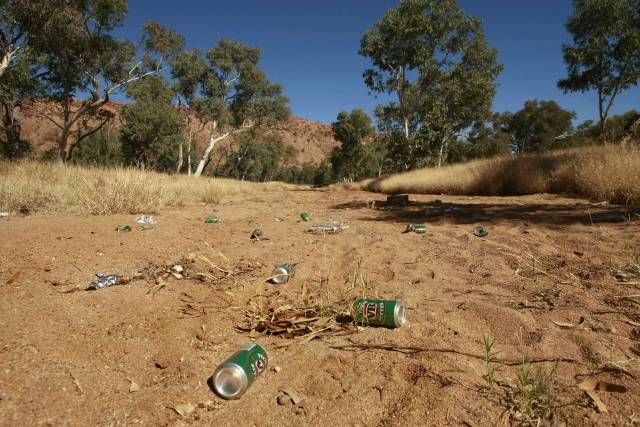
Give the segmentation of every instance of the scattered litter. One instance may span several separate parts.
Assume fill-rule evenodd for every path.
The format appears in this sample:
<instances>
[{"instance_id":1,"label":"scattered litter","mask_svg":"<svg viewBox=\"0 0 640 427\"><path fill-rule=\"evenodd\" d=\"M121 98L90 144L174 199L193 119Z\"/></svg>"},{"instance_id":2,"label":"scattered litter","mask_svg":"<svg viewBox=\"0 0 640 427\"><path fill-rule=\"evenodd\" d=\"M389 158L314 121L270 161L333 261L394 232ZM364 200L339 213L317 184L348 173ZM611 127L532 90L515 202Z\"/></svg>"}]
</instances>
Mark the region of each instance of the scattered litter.
<instances>
[{"instance_id":1,"label":"scattered litter","mask_svg":"<svg viewBox=\"0 0 640 427\"><path fill-rule=\"evenodd\" d=\"M129 225L125 224L120 226L115 229L116 232L130 232L132 231L132 227Z\"/></svg>"},{"instance_id":2,"label":"scattered litter","mask_svg":"<svg viewBox=\"0 0 640 427\"><path fill-rule=\"evenodd\" d=\"M129 379L130 383L129 392L132 393L138 392L140 390L140 386L136 383L130 380Z\"/></svg>"},{"instance_id":3,"label":"scattered litter","mask_svg":"<svg viewBox=\"0 0 640 427\"><path fill-rule=\"evenodd\" d=\"M301 219L305 222L309 222L311 219L311 218L308 212L302 212L300 215Z\"/></svg>"},{"instance_id":4,"label":"scattered litter","mask_svg":"<svg viewBox=\"0 0 640 427\"><path fill-rule=\"evenodd\" d=\"M193 412L196 408L196 406L190 403L185 403L181 404L175 405L173 409L181 416L186 416Z\"/></svg>"},{"instance_id":5,"label":"scattered litter","mask_svg":"<svg viewBox=\"0 0 640 427\"><path fill-rule=\"evenodd\" d=\"M341 223L335 223L331 225L313 225L306 231L315 234L325 234L323 233L332 234L338 233L348 228L348 225Z\"/></svg>"},{"instance_id":6,"label":"scattered litter","mask_svg":"<svg viewBox=\"0 0 640 427\"><path fill-rule=\"evenodd\" d=\"M128 283L131 280L114 274L110 275L105 275L102 273L96 273L96 281L90 283L86 289L89 290L94 290L101 289L115 285L119 285Z\"/></svg>"},{"instance_id":7,"label":"scattered litter","mask_svg":"<svg viewBox=\"0 0 640 427\"><path fill-rule=\"evenodd\" d=\"M394 300L389 300L359 299L355 301L353 308L353 313L355 324L363 326L382 326L390 328L397 328L403 326L406 322L406 312L405 307L401 302Z\"/></svg>"},{"instance_id":8,"label":"scattered litter","mask_svg":"<svg viewBox=\"0 0 640 427\"><path fill-rule=\"evenodd\" d=\"M219 218L214 216L210 216L206 218L204 222L208 224L217 223L221 222L222 220Z\"/></svg>"},{"instance_id":9,"label":"scattered litter","mask_svg":"<svg viewBox=\"0 0 640 427\"><path fill-rule=\"evenodd\" d=\"M295 272L295 265L289 264L290 263L285 263L275 267L273 271L271 276L267 280L274 284L282 284L287 283L289 279Z\"/></svg>"},{"instance_id":10,"label":"scattered litter","mask_svg":"<svg viewBox=\"0 0 640 427\"><path fill-rule=\"evenodd\" d=\"M238 399L256 379L257 377L267 369L268 361L268 356L266 350L255 342L247 345L230 357L217 367L212 377L213 388L218 395L225 399Z\"/></svg>"},{"instance_id":11,"label":"scattered litter","mask_svg":"<svg viewBox=\"0 0 640 427\"><path fill-rule=\"evenodd\" d=\"M155 230L155 226L153 225L146 226L142 225L140 225L136 227L136 230L141 231Z\"/></svg>"},{"instance_id":12,"label":"scattered litter","mask_svg":"<svg viewBox=\"0 0 640 427\"><path fill-rule=\"evenodd\" d=\"M2 211L1 213L0 211L0 219L3 218L8 218L10 215L10 213L6 211Z\"/></svg>"},{"instance_id":13,"label":"scattered litter","mask_svg":"<svg viewBox=\"0 0 640 427\"><path fill-rule=\"evenodd\" d=\"M275 222L281 223L284 222L284 219L280 217L276 217L275 220Z\"/></svg>"},{"instance_id":14,"label":"scattered litter","mask_svg":"<svg viewBox=\"0 0 640 427\"><path fill-rule=\"evenodd\" d=\"M473 231L473 234L478 237L484 237L488 235L488 230L483 226L476 226Z\"/></svg>"},{"instance_id":15,"label":"scattered litter","mask_svg":"<svg viewBox=\"0 0 640 427\"><path fill-rule=\"evenodd\" d=\"M136 222L140 224L147 224L151 225L157 223L156 219L151 215L141 215L135 218Z\"/></svg>"},{"instance_id":16,"label":"scattered litter","mask_svg":"<svg viewBox=\"0 0 640 427\"><path fill-rule=\"evenodd\" d=\"M174 275L172 276L179 280L183 279L184 268L180 265L174 265L171 270L171 274Z\"/></svg>"},{"instance_id":17,"label":"scattered litter","mask_svg":"<svg viewBox=\"0 0 640 427\"><path fill-rule=\"evenodd\" d=\"M258 229L253 230L253 231L250 237L250 240L254 241L258 241L262 239L263 234L262 230L258 228Z\"/></svg>"},{"instance_id":18,"label":"scattered litter","mask_svg":"<svg viewBox=\"0 0 640 427\"><path fill-rule=\"evenodd\" d=\"M427 226L423 224L408 224L404 232L405 233L413 232L419 234L425 234L429 231L428 230Z\"/></svg>"}]
</instances>

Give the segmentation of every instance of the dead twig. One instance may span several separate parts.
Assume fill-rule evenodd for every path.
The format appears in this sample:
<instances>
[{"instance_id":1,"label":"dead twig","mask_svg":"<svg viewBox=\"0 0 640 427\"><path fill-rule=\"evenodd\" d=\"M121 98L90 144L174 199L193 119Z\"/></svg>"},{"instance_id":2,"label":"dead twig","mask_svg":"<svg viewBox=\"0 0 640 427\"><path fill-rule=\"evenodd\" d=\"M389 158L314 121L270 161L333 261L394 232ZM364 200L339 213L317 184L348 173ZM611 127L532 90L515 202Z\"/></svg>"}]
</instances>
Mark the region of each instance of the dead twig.
<instances>
[{"instance_id":1,"label":"dead twig","mask_svg":"<svg viewBox=\"0 0 640 427\"><path fill-rule=\"evenodd\" d=\"M351 351L359 349L362 350L379 350L392 351L410 354L414 354L423 352L442 353L451 353L469 357L485 361L485 355L471 353L465 352L450 348L432 348L412 346L400 346L393 344L366 344L353 343L345 345L330 346L330 348ZM494 359L493 362L508 366L513 366L520 365L524 362L531 363L558 362L575 363L578 361L570 358L557 357L553 358L537 357L520 360Z\"/></svg>"},{"instance_id":2,"label":"dead twig","mask_svg":"<svg viewBox=\"0 0 640 427\"><path fill-rule=\"evenodd\" d=\"M69 372L69 373L76 387L81 394L84 394L84 392L81 386L79 381L75 375L70 371Z\"/></svg>"}]
</instances>

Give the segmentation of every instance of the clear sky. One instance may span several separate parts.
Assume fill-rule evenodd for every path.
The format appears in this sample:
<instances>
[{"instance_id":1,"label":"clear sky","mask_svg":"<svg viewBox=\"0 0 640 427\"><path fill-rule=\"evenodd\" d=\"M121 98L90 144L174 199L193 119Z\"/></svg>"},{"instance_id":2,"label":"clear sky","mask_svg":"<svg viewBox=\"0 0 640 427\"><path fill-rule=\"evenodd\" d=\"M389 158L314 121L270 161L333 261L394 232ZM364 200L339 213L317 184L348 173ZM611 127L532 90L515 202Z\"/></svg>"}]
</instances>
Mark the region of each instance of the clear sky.
<instances>
[{"instance_id":1,"label":"clear sky","mask_svg":"<svg viewBox=\"0 0 640 427\"><path fill-rule=\"evenodd\" d=\"M185 36L189 48L197 47L206 50L222 38L234 39L262 49L261 66L271 80L282 84L287 95L294 115L327 123L332 122L339 111L362 107L369 113L381 100L370 95L361 74L369 62L357 54L362 34L389 9L396 6L399 1L383 0L157 0L129 0L129 13L124 27L117 31L118 36L138 40L142 24L153 19ZM493 107L494 111L517 111L529 99L556 100L563 108L577 112L577 123L589 119L597 119L597 101L594 93L564 95L556 86L557 80L565 76L565 67L562 60L561 45L571 39L563 26L572 10L571 0L458 0L465 13L481 18L489 45L499 50L499 58L505 69L498 79L498 88ZM614 106L612 113L620 113L633 108L639 109L640 89L636 87L622 94Z\"/></svg>"}]
</instances>

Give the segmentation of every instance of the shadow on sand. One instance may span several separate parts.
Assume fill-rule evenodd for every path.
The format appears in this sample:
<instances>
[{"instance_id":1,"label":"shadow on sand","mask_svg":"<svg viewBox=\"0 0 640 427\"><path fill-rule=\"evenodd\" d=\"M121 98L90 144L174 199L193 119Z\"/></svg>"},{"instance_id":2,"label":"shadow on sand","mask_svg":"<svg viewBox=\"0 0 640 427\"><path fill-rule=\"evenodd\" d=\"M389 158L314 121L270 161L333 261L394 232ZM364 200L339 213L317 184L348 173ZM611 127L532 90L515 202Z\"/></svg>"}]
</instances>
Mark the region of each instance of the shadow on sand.
<instances>
[{"instance_id":1,"label":"shadow on sand","mask_svg":"<svg viewBox=\"0 0 640 427\"><path fill-rule=\"evenodd\" d=\"M445 202L433 201L425 202L413 201L407 206L402 207L390 206L383 201L376 201L373 209L371 202L361 201L354 201L333 206L333 209L339 209L361 210L363 214L362 220L404 222L408 223L445 221L459 224L490 223L515 220L520 221L553 225L617 223L640 220L640 211L630 211L624 206L615 205L601 206L594 206L586 204L552 204L534 203L530 204Z\"/></svg>"}]
</instances>

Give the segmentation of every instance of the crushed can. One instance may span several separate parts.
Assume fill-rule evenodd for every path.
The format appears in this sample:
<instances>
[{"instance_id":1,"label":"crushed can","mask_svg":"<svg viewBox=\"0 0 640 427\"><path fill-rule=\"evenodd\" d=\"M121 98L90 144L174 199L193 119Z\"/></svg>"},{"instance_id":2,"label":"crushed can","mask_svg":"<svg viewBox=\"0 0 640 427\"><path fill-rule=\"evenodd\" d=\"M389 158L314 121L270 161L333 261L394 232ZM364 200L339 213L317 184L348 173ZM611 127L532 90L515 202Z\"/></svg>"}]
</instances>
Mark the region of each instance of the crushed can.
<instances>
[{"instance_id":1,"label":"crushed can","mask_svg":"<svg viewBox=\"0 0 640 427\"><path fill-rule=\"evenodd\" d=\"M216 223L221 222L221 219L217 217L214 216L210 216L206 218L204 222L208 224Z\"/></svg>"},{"instance_id":2,"label":"crushed can","mask_svg":"<svg viewBox=\"0 0 640 427\"><path fill-rule=\"evenodd\" d=\"M150 215L141 215L135 218L137 223L142 224L152 225L157 223L157 222L154 216Z\"/></svg>"},{"instance_id":3,"label":"crushed can","mask_svg":"<svg viewBox=\"0 0 640 427\"><path fill-rule=\"evenodd\" d=\"M305 222L309 222L311 219L311 218L308 212L302 212L300 215L301 219Z\"/></svg>"},{"instance_id":4,"label":"crushed can","mask_svg":"<svg viewBox=\"0 0 640 427\"><path fill-rule=\"evenodd\" d=\"M413 232L419 234L426 234L428 230L427 226L423 224L409 224L405 230L405 233Z\"/></svg>"},{"instance_id":5,"label":"crushed can","mask_svg":"<svg viewBox=\"0 0 640 427\"><path fill-rule=\"evenodd\" d=\"M403 326L406 322L406 317L405 306L400 301L393 300L359 299L355 301L353 308L354 312L354 320L357 325L368 326L380 326L390 328L397 328Z\"/></svg>"},{"instance_id":6,"label":"crushed can","mask_svg":"<svg viewBox=\"0 0 640 427\"><path fill-rule=\"evenodd\" d=\"M122 283L123 281L121 277L117 275L105 275L102 273L96 273L96 279L93 283L92 281L87 288L87 290L96 290L101 289Z\"/></svg>"},{"instance_id":7,"label":"crushed can","mask_svg":"<svg viewBox=\"0 0 640 427\"><path fill-rule=\"evenodd\" d=\"M247 345L230 357L217 367L212 377L212 382L215 392L221 397L225 399L237 399L241 397L255 380L262 373L267 369L268 361L268 356L266 350L255 342Z\"/></svg>"},{"instance_id":8,"label":"crushed can","mask_svg":"<svg viewBox=\"0 0 640 427\"><path fill-rule=\"evenodd\" d=\"M289 278L293 275L295 271L294 266L288 263L287 263L276 266L272 272L271 282L275 284L283 284L288 282Z\"/></svg>"},{"instance_id":9,"label":"crushed can","mask_svg":"<svg viewBox=\"0 0 640 427\"><path fill-rule=\"evenodd\" d=\"M488 235L488 230L483 226L476 226L473 231L473 234L477 237L484 237Z\"/></svg>"},{"instance_id":10,"label":"crushed can","mask_svg":"<svg viewBox=\"0 0 640 427\"><path fill-rule=\"evenodd\" d=\"M250 240L255 241L257 241L261 239L263 235L263 231L259 228L254 230L253 231L250 237Z\"/></svg>"}]
</instances>

